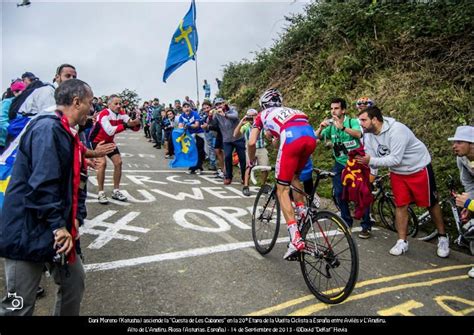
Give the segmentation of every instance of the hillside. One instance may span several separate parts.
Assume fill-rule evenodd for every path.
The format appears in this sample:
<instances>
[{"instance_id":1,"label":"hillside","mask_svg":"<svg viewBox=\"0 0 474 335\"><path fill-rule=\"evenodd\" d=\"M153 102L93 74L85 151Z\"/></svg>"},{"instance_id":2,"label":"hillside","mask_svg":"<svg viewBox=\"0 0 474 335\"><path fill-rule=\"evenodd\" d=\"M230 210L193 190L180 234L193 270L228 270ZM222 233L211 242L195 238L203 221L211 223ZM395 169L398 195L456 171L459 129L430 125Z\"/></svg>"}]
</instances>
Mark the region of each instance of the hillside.
<instances>
[{"instance_id":1,"label":"hillside","mask_svg":"<svg viewBox=\"0 0 474 335\"><path fill-rule=\"evenodd\" d=\"M474 94L473 90L474 62L474 1L442 1L406 2L348 1L343 2L319 1L308 4L305 14L287 17L288 26L272 48L259 51L253 60L245 60L229 64L225 68L220 95L229 100L241 110L258 105L258 97L266 88L276 87L283 93L285 105L305 111L315 126L329 114L329 100L336 95L345 98L351 105L350 114L355 116L355 100L361 96L370 96L387 116L393 117L409 126L428 147L432 155L434 168L440 189L444 188L444 180L449 173L457 179L458 173L448 137L453 135L457 125L474 124ZM314 160L318 166L329 168L333 163L328 149L319 144Z\"/></svg>"}]
</instances>

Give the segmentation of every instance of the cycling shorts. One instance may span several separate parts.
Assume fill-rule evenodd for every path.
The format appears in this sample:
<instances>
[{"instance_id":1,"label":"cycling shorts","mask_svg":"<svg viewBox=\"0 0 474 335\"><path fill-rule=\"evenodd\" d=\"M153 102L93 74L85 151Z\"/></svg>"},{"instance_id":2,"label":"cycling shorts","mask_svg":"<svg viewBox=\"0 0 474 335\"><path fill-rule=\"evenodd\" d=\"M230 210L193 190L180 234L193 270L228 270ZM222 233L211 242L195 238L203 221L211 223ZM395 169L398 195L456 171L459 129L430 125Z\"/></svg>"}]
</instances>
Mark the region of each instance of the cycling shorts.
<instances>
[{"instance_id":1,"label":"cycling shorts","mask_svg":"<svg viewBox=\"0 0 474 335\"><path fill-rule=\"evenodd\" d=\"M311 155L314 151L316 147L316 140L313 129L310 125L306 123L295 122L295 126L290 126L283 130L280 135L280 146L276 161L275 174L278 183L284 185L290 185L295 174L298 174L302 171Z\"/></svg>"}]
</instances>

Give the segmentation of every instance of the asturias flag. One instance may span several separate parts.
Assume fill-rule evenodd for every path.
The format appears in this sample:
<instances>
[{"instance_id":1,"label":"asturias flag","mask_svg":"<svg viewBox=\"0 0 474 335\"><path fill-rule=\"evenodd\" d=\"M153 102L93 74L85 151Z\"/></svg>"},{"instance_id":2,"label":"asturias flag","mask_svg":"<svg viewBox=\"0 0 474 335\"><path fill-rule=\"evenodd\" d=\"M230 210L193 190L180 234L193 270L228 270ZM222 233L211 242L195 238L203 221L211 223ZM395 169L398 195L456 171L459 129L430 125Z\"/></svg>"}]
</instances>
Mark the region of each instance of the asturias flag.
<instances>
[{"instance_id":1,"label":"asturias flag","mask_svg":"<svg viewBox=\"0 0 474 335\"><path fill-rule=\"evenodd\" d=\"M179 67L190 59L195 59L195 55L198 45L198 37L196 27L196 12L195 1L193 0L189 10L185 16L180 22L178 28L172 37L166 63L165 70L163 76L163 82L166 82L167 78Z\"/></svg>"},{"instance_id":2,"label":"asturias flag","mask_svg":"<svg viewBox=\"0 0 474 335\"><path fill-rule=\"evenodd\" d=\"M198 160L198 154L195 139L184 129L175 129L172 133L172 138L174 147L175 155L175 159L169 163L169 167L174 168L192 167L196 165Z\"/></svg>"}]
</instances>

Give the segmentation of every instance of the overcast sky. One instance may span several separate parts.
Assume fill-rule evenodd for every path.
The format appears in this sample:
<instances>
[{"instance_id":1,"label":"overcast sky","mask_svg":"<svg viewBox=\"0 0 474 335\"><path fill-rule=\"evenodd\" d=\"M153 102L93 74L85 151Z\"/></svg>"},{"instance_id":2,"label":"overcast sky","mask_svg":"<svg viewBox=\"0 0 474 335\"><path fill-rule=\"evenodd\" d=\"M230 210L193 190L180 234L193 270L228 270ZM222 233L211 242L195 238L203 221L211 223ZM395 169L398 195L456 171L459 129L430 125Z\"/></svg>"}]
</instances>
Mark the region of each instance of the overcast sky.
<instances>
[{"instance_id":1,"label":"overcast sky","mask_svg":"<svg viewBox=\"0 0 474 335\"><path fill-rule=\"evenodd\" d=\"M165 103L172 102L176 98L183 99L186 94L196 100L195 62L189 61L169 77L166 84L161 82L171 37L189 8L191 1L137 1L133 2L115 1L31 1L31 7L17 7L16 3L21 1L2 0L1 47L2 51L1 72L2 93L12 80L29 70L44 81L51 82L57 66L63 63L73 64L78 72L78 77L91 85L95 95L107 95L119 92L126 88L136 91L143 100L158 97ZM286 23L284 15L303 12L307 0L289 1L197 1L197 29L199 37L198 62L200 98L201 102L204 95L202 88L203 80L207 79L211 86L213 98L217 88L215 77L222 78L223 66L228 63L253 58L253 53L264 47L271 47Z\"/></svg>"}]
</instances>

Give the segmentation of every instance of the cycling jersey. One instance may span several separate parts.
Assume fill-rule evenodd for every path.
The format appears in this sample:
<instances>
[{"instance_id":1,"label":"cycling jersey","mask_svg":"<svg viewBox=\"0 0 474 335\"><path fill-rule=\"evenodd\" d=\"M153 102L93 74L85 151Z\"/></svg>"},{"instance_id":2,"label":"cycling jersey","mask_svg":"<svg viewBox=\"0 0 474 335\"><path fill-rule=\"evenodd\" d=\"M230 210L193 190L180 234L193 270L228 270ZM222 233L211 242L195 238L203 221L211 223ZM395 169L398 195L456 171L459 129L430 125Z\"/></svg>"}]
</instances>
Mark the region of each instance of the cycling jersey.
<instances>
[{"instance_id":1,"label":"cycling jersey","mask_svg":"<svg viewBox=\"0 0 474 335\"><path fill-rule=\"evenodd\" d=\"M264 110L257 115L254 125L257 129L268 131L275 137L280 138L280 146L276 161L275 174L278 183L289 186L295 174L299 174L306 164L310 156L316 148L316 141L313 128L309 125L307 116L301 111L283 107L275 107Z\"/></svg>"},{"instance_id":2,"label":"cycling jersey","mask_svg":"<svg viewBox=\"0 0 474 335\"><path fill-rule=\"evenodd\" d=\"M281 132L289 126L298 121L305 123L308 123L308 117L301 111L285 107L272 107L264 110L258 114L255 120L254 127L261 129L267 130L275 137L280 137Z\"/></svg>"},{"instance_id":3,"label":"cycling jersey","mask_svg":"<svg viewBox=\"0 0 474 335\"><path fill-rule=\"evenodd\" d=\"M107 143L113 142L115 135L125 130L124 123L126 123L131 119L126 113L122 111L118 113L113 112L109 109L103 109L97 117L97 121L92 130L89 137L91 141L97 143L103 141Z\"/></svg>"}]
</instances>

